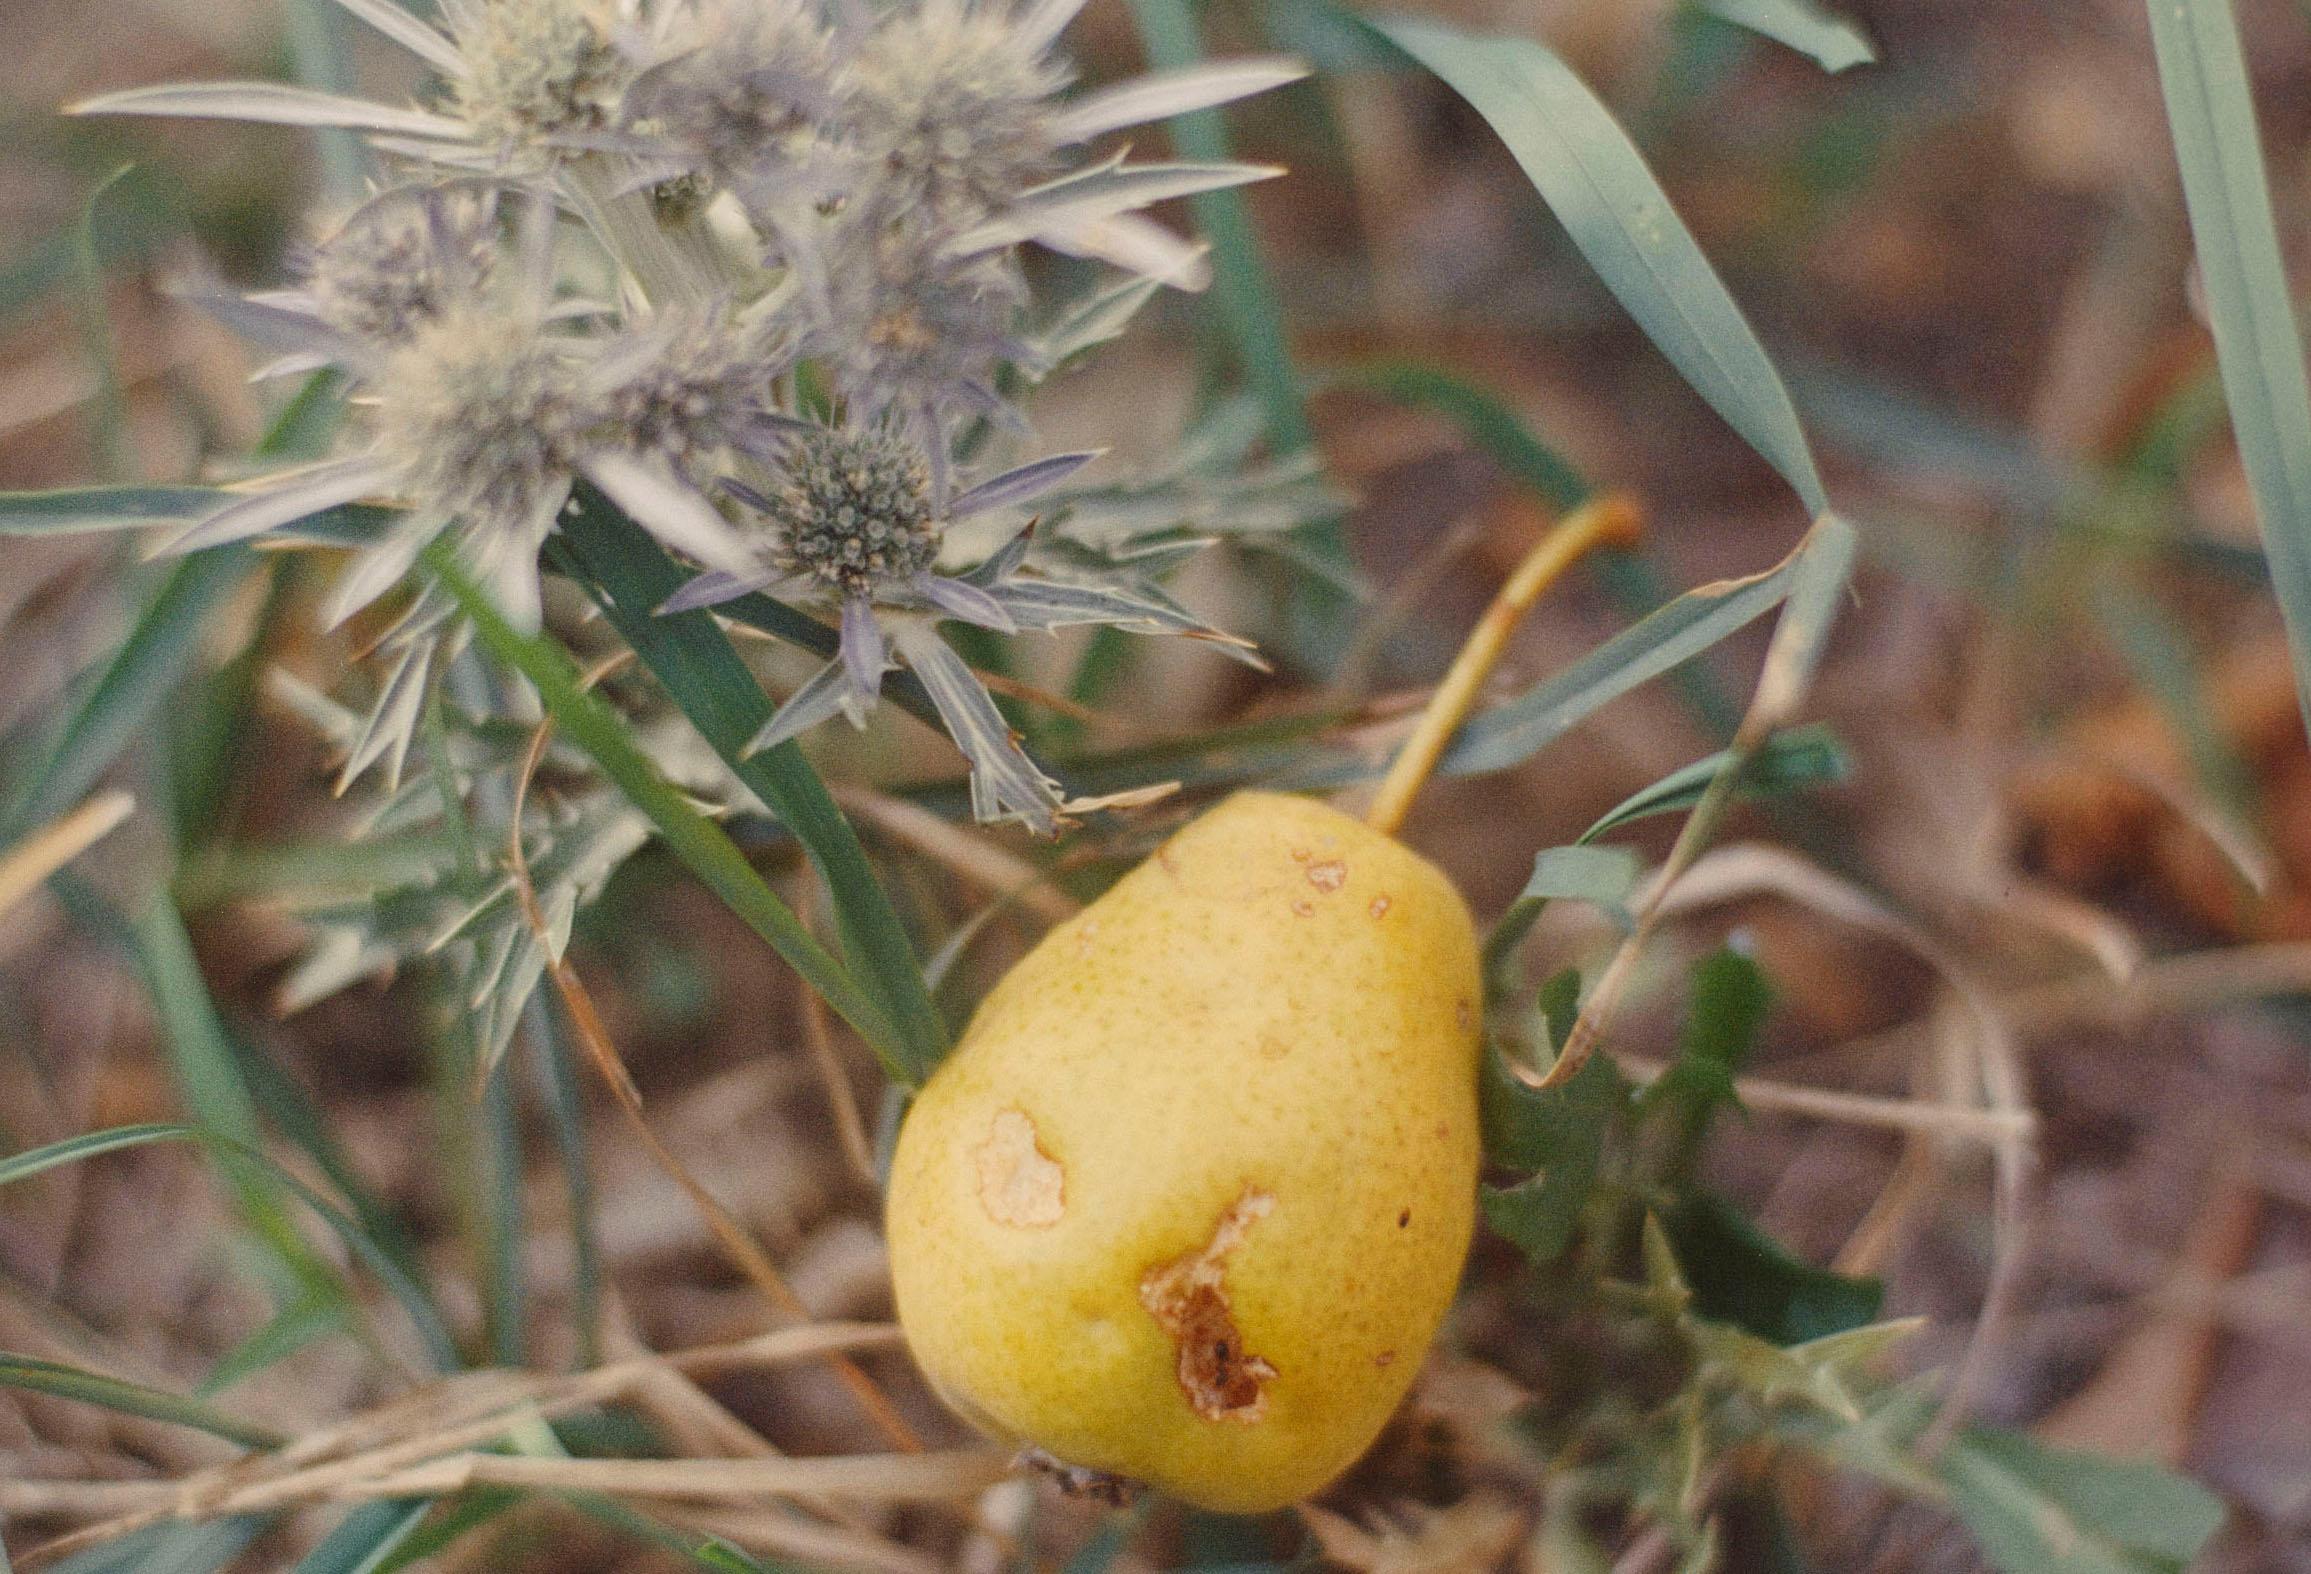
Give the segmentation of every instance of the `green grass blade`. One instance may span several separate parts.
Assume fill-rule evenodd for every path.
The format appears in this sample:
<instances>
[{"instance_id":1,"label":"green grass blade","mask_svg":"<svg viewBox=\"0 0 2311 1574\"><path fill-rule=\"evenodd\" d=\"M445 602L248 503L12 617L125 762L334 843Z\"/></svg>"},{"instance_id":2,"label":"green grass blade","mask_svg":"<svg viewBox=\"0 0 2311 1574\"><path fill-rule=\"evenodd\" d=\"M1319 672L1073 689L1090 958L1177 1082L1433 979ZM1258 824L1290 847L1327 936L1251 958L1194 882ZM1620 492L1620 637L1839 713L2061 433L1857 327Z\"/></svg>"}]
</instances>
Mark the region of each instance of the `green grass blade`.
<instances>
[{"instance_id":1,"label":"green grass blade","mask_svg":"<svg viewBox=\"0 0 2311 1574\"><path fill-rule=\"evenodd\" d=\"M1521 762L1610 701L1686 661L1771 610L1788 595L1802 557L1796 555L1761 576L1700 587L1680 597L1598 647L1560 673L1505 704L1478 715L1462 728L1439 766L1445 772L1468 773L1499 769Z\"/></svg>"},{"instance_id":2,"label":"green grass blade","mask_svg":"<svg viewBox=\"0 0 2311 1574\"><path fill-rule=\"evenodd\" d=\"M1190 198L1197 229L1212 247L1214 301L1238 362L1263 405L1272 444L1278 452L1292 452L1312 445L1313 432L1290 354L1281 303L1260 251L1243 192L1230 188ZM1204 53L1189 0L1132 0L1132 8L1151 69L1184 70L1203 63ZM1221 112L1208 109L1173 118L1167 125L1178 155L1189 161L1231 162L1233 157Z\"/></svg>"},{"instance_id":3,"label":"green grass blade","mask_svg":"<svg viewBox=\"0 0 2311 1574\"><path fill-rule=\"evenodd\" d=\"M1840 741L1825 727L1811 725L1772 736L1741 769L1731 791L1741 800L1775 797L1841 781L1851 772L1851 758ZM1732 751L1722 751L1674 771L1623 800L1584 831L1577 841L1585 845L1631 822L1695 807L1717 774L1735 761Z\"/></svg>"},{"instance_id":4,"label":"green grass blade","mask_svg":"<svg viewBox=\"0 0 2311 1574\"><path fill-rule=\"evenodd\" d=\"M183 921L166 895L151 898L131 922L131 943L148 988L184 1105L198 1129L250 1148L261 1145L262 1131L254 1099L247 1086L201 975ZM268 1199L245 1197L263 1214L272 1212Z\"/></svg>"},{"instance_id":5,"label":"green grass blade","mask_svg":"<svg viewBox=\"0 0 2311 1574\"><path fill-rule=\"evenodd\" d=\"M1751 329L1627 135L1562 58L1534 40L1472 34L1425 20L1398 16L1379 19L1373 25L1464 97L1502 139L1600 278L1686 379L1794 488L1812 515L1827 511L1828 498L1786 388Z\"/></svg>"},{"instance_id":6,"label":"green grass blade","mask_svg":"<svg viewBox=\"0 0 2311 1574\"><path fill-rule=\"evenodd\" d=\"M0 1185L30 1177L47 1169L127 1148L163 1141L187 1141L204 1144L228 1162L250 1168L312 1209L396 1296L418 1330L437 1366L446 1371L458 1365L453 1342L424 1288L373 1242L356 1220L256 1150L232 1143L187 1125L145 1124L108 1129L53 1143L0 1161Z\"/></svg>"},{"instance_id":7,"label":"green grass blade","mask_svg":"<svg viewBox=\"0 0 2311 1574\"><path fill-rule=\"evenodd\" d=\"M665 845L766 941L868 1041L896 1079L918 1077L908 1049L873 1000L777 896L727 835L691 805L636 745L621 718L600 698L580 688L579 675L569 655L551 640L523 635L509 625L445 550L429 549L425 561L471 619L481 643L497 661L527 677L563 734L592 758L635 806L651 819Z\"/></svg>"},{"instance_id":8,"label":"green grass blade","mask_svg":"<svg viewBox=\"0 0 2311 1574\"><path fill-rule=\"evenodd\" d=\"M297 1564L293 1574L376 1574L410 1541L435 1504L429 1499L379 1501L356 1508Z\"/></svg>"},{"instance_id":9,"label":"green grass blade","mask_svg":"<svg viewBox=\"0 0 2311 1574\"><path fill-rule=\"evenodd\" d=\"M1832 74L1879 59L1875 48L1862 26L1810 0L1695 0L1700 11L1773 40L1808 57Z\"/></svg>"},{"instance_id":10,"label":"green grass blade","mask_svg":"<svg viewBox=\"0 0 2311 1574\"><path fill-rule=\"evenodd\" d=\"M891 1046L908 1082L920 1082L946 1053L947 1033L927 991L912 944L853 831L795 742L748 756L746 746L771 716L770 700L711 615L702 611L662 617L654 611L688 576L655 541L599 498L581 492L579 507L561 522L571 558L607 616L716 752L802 844L828 885L842 948L856 982L871 995L895 1037Z\"/></svg>"},{"instance_id":11,"label":"green grass blade","mask_svg":"<svg viewBox=\"0 0 2311 1574\"><path fill-rule=\"evenodd\" d=\"M181 1140L198 1136L190 1128L172 1124L148 1123L106 1129L73 1137L15 1154L0 1161L0 1187L26 1179L50 1169L156 1141Z\"/></svg>"},{"instance_id":12,"label":"green grass blade","mask_svg":"<svg viewBox=\"0 0 2311 1574\"><path fill-rule=\"evenodd\" d=\"M252 1449L273 1448L286 1440L278 1433L231 1416L203 1402L106 1375L12 1353L0 1352L0 1386L83 1402L118 1412L199 1430Z\"/></svg>"},{"instance_id":13,"label":"green grass blade","mask_svg":"<svg viewBox=\"0 0 2311 1574\"><path fill-rule=\"evenodd\" d=\"M2256 506L2274 584L2294 655L2299 703L2311 725L2311 387L2283 266L2240 36L2229 0L2149 0L2147 10L2235 437Z\"/></svg>"},{"instance_id":14,"label":"green grass blade","mask_svg":"<svg viewBox=\"0 0 2311 1574\"><path fill-rule=\"evenodd\" d=\"M1337 374L1327 386L1360 387L1401 404L1431 410L1452 422L1478 451L1561 513L1584 503L1595 491L1586 477L1535 432L1519 413L1488 389L1448 370L1414 361L1380 361ZM1612 602L1627 616L1639 617L1670 599L1669 585L1641 550L1608 550L1593 554L1588 565ZM1709 736L1729 736L1738 721L1738 710L1706 669L1679 670L1672 681Z\"/></svg>"},{"instance_id":15,"label":"green grass blade","mask_svg":"<svg viewBox=\"0 0 2311 1574\"><path fill-rule=\"evenodd\" d=\"M555 1013L535 998L525 1007L528 1047L537 1058L564 1177L572 1248L571 1320L575 1327L578 1365L591 1368L602 1359L603 1301L597 1199L576 1056Z\"/></svg>"},{"instance_id":16,"label":"green grass blade","mask_svg":"<svg viewBox=\"0 0 2311 1574\"><path fill-rule=\"evenodd\" d=\"M76 235L76 257L84 346L97 380L88 420L97 475L120 480L130 472L127 434L127 405L106 291L105 270L98 243L97 216L105 194L131 172L133 166L123 165L97 184L83 203Z\"/></svg>"},{"instance_id":17,"label":"green grass blade","mask_svg":"<svg viewBox=\"0 0 2311 1574\"><path fill-rule=\"evenodd\" d=\"M414 1245L402 1223L367 1184L336 1137L310 1093L266 1051L243 1034L228 1030L228 1039L244 1081L263 1119L273 1130L303 1152L345 1202L366 1236L381 1254L393 1261L406 1281L421 1285L424 1277Z\"/></svg>"},{"instance_id":18,"label":"green grass blade","mask_svg":"<svg viewBox=\"0 0 2311 1574\"><path fill-rule=\"evenodd\" d=\"M214 488L179 486L101 486L0 494L0 536L27 536L141 528L155 525L190 524L217 508L228 494Z\"/></svg>"},{"instance_id":19,"label":"green grass blade","mask_svg":"<svg viewBox=\"0 0 2311 1574\"><path fill-rule=\"evenodd\" d=\"M452 1499L440 1513L425 1521L405 1542L381 1561L374 1574L391 1574L403 1568L426 1566L428 1560L474 1531L528 1500L527 1494L507 1488L483 1488L465 1492Z\"/></svg>"},{"instance_id":20,"label":"green grass blade","mask_svg":"<svg viewBox=\"0 0 2311 1574\"><path fill-rule=\"evenodd\" d=\"M212 1365L196 1390L202 1399L211 1399L320 1340L348 1330L344 1306L327 1298L302 1298L290 1302L252 1334L231 1348Z\"/></svg>"},{"instance_id":21,"label":"green grass blade","mask_svg":"<svg viewBox=\"0 0 2311 1574\"><path fill-rule=\"evenodd\" d=\"M235 548L193 554L176 564L124 643L59 732L44 762L21 788L0 823L2 843L81 800L129 744L147 731L196 659L209 619L243 583L255 564L251 553Z\"/></svg>"}]
</instances>

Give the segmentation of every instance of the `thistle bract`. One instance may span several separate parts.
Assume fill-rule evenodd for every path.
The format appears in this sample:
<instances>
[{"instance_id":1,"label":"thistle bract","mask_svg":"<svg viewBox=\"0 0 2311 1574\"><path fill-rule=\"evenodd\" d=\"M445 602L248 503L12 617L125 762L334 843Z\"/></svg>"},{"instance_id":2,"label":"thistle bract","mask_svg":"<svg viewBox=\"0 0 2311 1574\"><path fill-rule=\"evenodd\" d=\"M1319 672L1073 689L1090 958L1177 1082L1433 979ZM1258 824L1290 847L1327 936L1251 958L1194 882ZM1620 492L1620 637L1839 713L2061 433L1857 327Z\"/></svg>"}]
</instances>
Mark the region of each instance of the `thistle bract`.
<instances>
[{"instance_id":1,"label":"thistle bract","mask_svg":"<svg viewBox=\"0 0 2311 1574\"><path fill-rule=\"evenodd\" d=\"M392 181L314 248L302 287L212 303L275 354L270 373L337 367L355 400L338 456L258 480L176 538L179 551L312 526L352 502L385 505L385 524L359 537L324 611L335 622L380 602L445 537L519 628L543 626L542 555L576 489L589 484L695 570L669 611L767 592L834 626L838 657L781 702L756 746L777 744L836 714L864 724L892 667L908 668L969 761L977 813L1053 829L1065 796L1024 752L978 677L936 631L954 620L1007 636L1083 624L1220 637L1172 602L1150 577L1185 555L1186 515L1146 508L1126 527L1100 495L1068 491L1087 453L1034 457L1025 395L1055 362L1110 337L1156 284L1199 285L1201 249L1143 216L1151 205L1274 173L1234 164L1133 164L1094 145L1113 131L1261 91L1299 74L1288 61L1238 61L1081 92L1059 41L1075 1L909 0L873 16L826 0L443 0L439 27L387 0L339 1L441 77L416 105L372 104L257 83L129 91L83 110L231 116L362 130ZM446 601L419 585L379 646L391 668L348 756L395 774L463 642ZM1019 254L1031 244L1107 261L1146 281L1057 312L1035 297Z\"/></svg>"}]
</instances>

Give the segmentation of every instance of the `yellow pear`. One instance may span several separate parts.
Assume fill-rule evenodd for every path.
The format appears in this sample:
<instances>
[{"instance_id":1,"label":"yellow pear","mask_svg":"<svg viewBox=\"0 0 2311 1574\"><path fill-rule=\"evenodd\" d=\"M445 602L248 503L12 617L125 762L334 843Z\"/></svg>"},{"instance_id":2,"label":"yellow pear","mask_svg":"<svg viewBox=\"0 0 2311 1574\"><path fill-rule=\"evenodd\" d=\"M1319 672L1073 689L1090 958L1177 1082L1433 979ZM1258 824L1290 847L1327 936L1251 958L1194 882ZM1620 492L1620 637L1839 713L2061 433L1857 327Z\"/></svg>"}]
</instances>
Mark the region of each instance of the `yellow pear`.
<instances>
[{"instance_id":1,"label":"yellow pear","mask_svg":"<svg viewBox=\"0 0 2311 1574\"><path fill-rule=\"evenodd\" d=\"M1079 1467L1133 1478L1212 1509L1254 1513L1288 1504L1324 1487L1368 1447L1409 1386L1452 1298L1470 1239L1480 1150L1476 1086L1480 998L1477 942L1463 900L1440 872L1387 835L1314 800L1243 792L1196 819L1086 911L1055 928L996 988L903 1123L890 1178L886 1220L899 1315L920 1367L951 1406L985 1431Z\"/></svg>"}]
</instances>

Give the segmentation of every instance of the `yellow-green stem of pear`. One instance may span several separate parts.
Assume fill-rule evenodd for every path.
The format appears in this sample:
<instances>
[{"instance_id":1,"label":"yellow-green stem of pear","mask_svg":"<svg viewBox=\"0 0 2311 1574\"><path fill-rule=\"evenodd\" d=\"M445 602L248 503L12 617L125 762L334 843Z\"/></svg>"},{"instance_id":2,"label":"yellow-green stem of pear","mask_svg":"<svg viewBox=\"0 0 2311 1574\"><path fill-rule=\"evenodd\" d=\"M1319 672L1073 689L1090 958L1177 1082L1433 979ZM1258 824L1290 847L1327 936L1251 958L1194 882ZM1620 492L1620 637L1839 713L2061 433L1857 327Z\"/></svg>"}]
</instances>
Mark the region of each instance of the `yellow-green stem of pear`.
<instances>
[{"instance_id":1,"label":"yellow-green stem of pear","mask_svg":"<svg viewBox=\"0 0 2311 1574\"><path fill-rule=\"evenodd\" d=\"M1583 504L1543 536L1504 585L1469 636L1391 766L1364 817L1366 824L1389 835L1396 833L1455 733L1467 718L1517 624L1546 590L1593 548L1633 546L1641 531L1642 513L1634 498L1614 493Z\"/></svg>"}]
</instances>

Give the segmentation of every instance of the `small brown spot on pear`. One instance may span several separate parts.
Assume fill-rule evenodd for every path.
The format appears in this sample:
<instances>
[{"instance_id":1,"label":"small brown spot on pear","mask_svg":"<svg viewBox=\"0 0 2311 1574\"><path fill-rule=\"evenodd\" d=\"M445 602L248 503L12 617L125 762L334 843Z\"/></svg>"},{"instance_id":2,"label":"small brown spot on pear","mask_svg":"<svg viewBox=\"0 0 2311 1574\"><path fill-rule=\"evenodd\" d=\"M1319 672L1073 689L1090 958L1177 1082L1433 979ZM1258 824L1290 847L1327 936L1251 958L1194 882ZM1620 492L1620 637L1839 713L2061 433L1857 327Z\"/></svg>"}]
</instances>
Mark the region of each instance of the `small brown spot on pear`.
<instances>
[{"instance_id":1,"label":"small brown spot on pear","mask_svg":"<svg viewBox=\"0 0 2311 1574\"><path fill-rule=\"evenodd\" d=\"M1258 1422L1267 1408L1266 1383L1277 1375L1271 1362L1246 1350L1225 1290L1225 1260L1241 1245L1253 1224L1273 1210L1274 1196L1248 1187L1217 1221L1212 1236L1203 1247L1147 1271L1140 1282L1140 1302L1176 1345L1176 1379L1195 1414L1208 1421Z\"/></svg>"},{"instance_id":2,"label":"small brown spot on pear","mask_svg":"<svg viewBox=\"0 0 2311 1574\"><path fill-rule=\"evenodd\" d=\"M1306 874L1308 881L1320 891L1330 893L1340 890L1346 883L1348 876L1347 864L1343 861L1335 859L1312 863L1307 867Z\"/></svg>"},{"instance_id":3,"label":"small brown spot on pear","mask_svg":"<svg viewBox=\"0 0 2311 1574\"><path fill-rule=\"evenodd\" d=\"M1368 909L1370 915L1375 921L1384 918L1392 905L1392 899L1385 893L1373 898Z\"/></svg>"}]
</instances>

